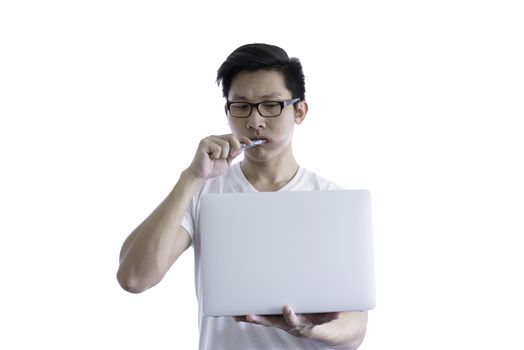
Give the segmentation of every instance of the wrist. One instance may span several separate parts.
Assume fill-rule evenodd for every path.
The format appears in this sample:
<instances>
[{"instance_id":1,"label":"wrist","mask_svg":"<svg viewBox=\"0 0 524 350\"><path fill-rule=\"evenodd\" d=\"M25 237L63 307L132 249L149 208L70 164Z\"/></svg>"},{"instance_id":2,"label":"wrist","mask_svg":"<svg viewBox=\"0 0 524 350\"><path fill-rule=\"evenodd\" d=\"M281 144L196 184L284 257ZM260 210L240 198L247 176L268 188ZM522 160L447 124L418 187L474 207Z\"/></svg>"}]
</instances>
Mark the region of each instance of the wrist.
<instances>
[{"instance_id":1,"label":"wrist","mask_svg":"<svg viewBox=\"0 0 524 350\"><path fill-rule=\"evenodd\" d=\"M205 182L206 180L196 176L191 170L190 168L185 168L187 169L183 170L180 176L179 182L183 183L185 186L198 187L202 186Z\"/></svg>"},{"instance_id":2,"label":"wrist","mask_svg":"<svg viewBox=\"0 0 524 350\"><path fill-rule=\"evenodd\" d=\"M345 330L339 329L338 325L333 324L332 322L326 324L318 325L312 328L309 337L309 339L328 347L331 349L348 350L354 350L358 348L360 341L357 345L353 334L349 333Z\"/></svg>"}]
</instances>

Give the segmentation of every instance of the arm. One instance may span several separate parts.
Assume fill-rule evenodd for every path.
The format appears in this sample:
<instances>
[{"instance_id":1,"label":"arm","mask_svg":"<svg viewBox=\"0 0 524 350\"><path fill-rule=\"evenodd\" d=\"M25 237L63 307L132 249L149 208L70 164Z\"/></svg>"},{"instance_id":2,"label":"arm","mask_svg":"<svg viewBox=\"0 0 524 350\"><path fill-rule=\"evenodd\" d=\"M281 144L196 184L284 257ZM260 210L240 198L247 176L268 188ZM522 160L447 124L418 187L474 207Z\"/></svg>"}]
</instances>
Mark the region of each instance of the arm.
<instances>
[{"instance_id":1,"label":"arm","mask_svg":"<svg viewBox=\"0 0 524 350\"><path fill-rule=\"evenodd\" d=\"M201 187L202 182L194 177L186 170L181 175L179 180L173 189L164 200L129 236L124 243L120 255L120 265L117 275L118 282L126 290L133 293L141 293L160 282L172 264L191 244L191 238L185 229L180 226L186 209L193 195Z\"/></svg>"},{"instance_id":2,"label":"arm","mask_svg":"<svg viewBox=\"0 0 524 350\"><path fill-rule=\"evenodd\" d=\"M124 289L133 293L140 293L159 283L175 261L191 244L190 234L180 226L186 209L195 193L199 190L207 179L221 175L228 169L232 160L240 154L240 141L234 135L223 135L204 138L200 143L192 163L182 174L173 189L164 200L129 236L125 241L120 252L120 265L117 274L117 280ZM248 144L252 142L243 136L243 141Z\"/></svg>"}]
</instances>

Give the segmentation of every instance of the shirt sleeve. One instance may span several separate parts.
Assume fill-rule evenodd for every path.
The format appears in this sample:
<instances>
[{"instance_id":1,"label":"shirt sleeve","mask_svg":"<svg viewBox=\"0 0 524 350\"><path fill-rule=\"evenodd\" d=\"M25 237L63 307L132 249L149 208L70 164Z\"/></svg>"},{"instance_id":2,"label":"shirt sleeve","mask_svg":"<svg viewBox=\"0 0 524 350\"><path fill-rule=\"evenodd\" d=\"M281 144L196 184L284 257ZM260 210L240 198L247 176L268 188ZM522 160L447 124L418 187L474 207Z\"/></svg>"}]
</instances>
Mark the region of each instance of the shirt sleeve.
<instances>
[{"instance_id":1,"label":"shirt sleeve","mask_svg":"<svg viewBox=\"0 0 524 350\"><path fill-rule=\"evenodd\" d=\"M194 219L194 201L195 199L193 198L187 208L186 208L184 216L182 220L181 225L187 231L191 237L192 241L194 238L194 234L195 230Z\"/></svg>"}]
</instances>

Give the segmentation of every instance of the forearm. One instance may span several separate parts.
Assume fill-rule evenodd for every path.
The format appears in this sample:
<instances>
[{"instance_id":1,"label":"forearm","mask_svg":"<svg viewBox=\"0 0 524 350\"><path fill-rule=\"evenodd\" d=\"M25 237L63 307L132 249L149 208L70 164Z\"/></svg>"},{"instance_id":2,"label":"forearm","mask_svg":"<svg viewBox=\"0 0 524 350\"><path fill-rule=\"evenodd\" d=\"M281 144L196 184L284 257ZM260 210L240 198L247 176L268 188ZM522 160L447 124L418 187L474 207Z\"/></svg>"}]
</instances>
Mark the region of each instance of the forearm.
<instances>
[{"instance_id":1,"label":"forearm","mask_svg":"<svg viewBox=\"0 0 524 350\"><path fill-rule=\"evenodd\" d=\"M367 312L342 312L339 318L330 322L317 326L312 329L311 338L314 340L327 345L335 349L341 349L354 350L358 348L364 339L367 323Z\"/></svg>"},{"instance_id":2,"label":"forearm","mask_svg":"<svg viewBox=\"0 0 524 350\"><path fill-rule=\"evenodd\" d=\"M186 209L193 195L203 183L197 180L185 171L181 175L179 180L172 190L164 200L129 236L124 243L120 255L120 267L117 275L121 284L130 286L130 291L139 292L148 288L160 281L173 261L173 247Z\"/></svg>"}]
</instances>

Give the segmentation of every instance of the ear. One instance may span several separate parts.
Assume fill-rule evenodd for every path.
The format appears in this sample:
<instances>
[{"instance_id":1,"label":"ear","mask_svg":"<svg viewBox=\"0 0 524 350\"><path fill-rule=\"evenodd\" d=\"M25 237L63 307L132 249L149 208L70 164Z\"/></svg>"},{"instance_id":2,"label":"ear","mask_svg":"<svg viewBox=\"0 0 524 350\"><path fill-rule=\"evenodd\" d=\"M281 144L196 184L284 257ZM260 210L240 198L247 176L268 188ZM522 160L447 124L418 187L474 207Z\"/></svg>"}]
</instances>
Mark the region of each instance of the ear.
<instances>
[{"instance_id":1,"label":"ear","mask_svg":"<svg viewBox=\"0 0 524 350\"><path fill-rule=\"evenodd\" d=\"M295 123L297 124L301 124L303 121L308 111L308 105L306 101L299 101L298 104L297 109L295 113Z\"/></svg>"},{"instance_id":2,"label":"ear","mask_svg":"<svg viewBox=\"0 0 524 350\"><path fill-rule=\"evenodd\" d=\"M225 104L224 107L224 111L227 117L228 112L227 108L227 104Z\"/></svg>"}]
</instances>

